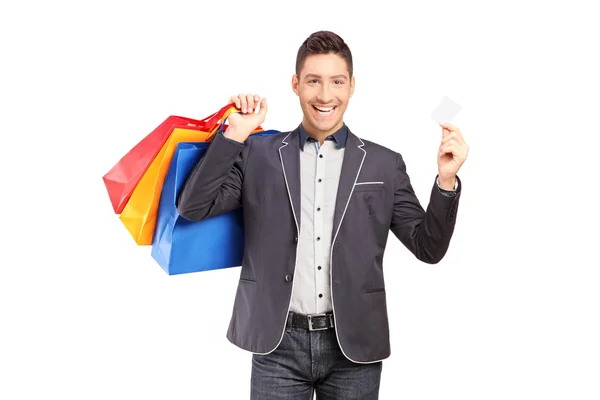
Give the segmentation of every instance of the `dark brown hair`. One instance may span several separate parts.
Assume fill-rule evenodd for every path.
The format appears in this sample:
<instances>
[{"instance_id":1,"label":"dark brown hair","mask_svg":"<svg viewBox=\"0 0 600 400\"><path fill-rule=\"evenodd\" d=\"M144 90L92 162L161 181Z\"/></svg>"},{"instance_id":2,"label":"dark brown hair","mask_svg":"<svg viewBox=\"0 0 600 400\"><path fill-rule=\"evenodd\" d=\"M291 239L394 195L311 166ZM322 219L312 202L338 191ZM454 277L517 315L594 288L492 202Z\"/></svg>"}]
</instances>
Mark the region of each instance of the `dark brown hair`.
<instances>
[{"instance_id":1,"label":"dark brown hair","mask_svg":"<svg viewBox=\"0 0 600 400\"><path fill-rule=\"evenodd\" d=\"M343 58L346 62L349 73L349 77L352 78L353 72L352 54L348 46L340 36L330 31L320 31L312 33L303 43L298 50L296 62L296 74L300 79L300 73L308 56L318 54L336 54Z\"/></svg>"}]
</instances>

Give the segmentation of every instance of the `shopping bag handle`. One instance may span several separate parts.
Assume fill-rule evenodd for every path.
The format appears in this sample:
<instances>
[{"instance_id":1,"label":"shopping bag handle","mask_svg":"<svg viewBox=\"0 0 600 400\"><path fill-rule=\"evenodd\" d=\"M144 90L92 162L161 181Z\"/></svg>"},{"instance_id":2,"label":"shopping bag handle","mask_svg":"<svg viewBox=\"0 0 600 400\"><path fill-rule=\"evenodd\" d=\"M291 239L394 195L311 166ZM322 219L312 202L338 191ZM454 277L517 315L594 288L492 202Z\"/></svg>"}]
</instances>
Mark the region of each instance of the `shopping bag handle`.
<instances>
[{"instance_id":1,"label":"shopping bag handle","mask_svg":"<svg viewBox=\"0 0 600 400\"><path fill-rule=\"evenodd\" d=\"M221 108L220 110L207 117L203 121L203 127L206 131L211 132L216 131L216 128L218 128L219 122L223 119L226 114L229 115L232 111L230 110L235 109L235 104L229 103Z\"/></svg>"},{"instance_id":2,"label":"shopping bag handle","mask_svg":"<svg viewBox=\"0 0 600 400\"><path fill-rule=\"evenodd\" d=\"M227 119L231 114L241 112L236 108L234 107L227 110L226 111L224 115L223 120L220 126L215 131L211 131L212 134L218 130L224 130L223 128L225 125ZM253 133L259 132L264 130L260 125L259 126L255 128L252 132Z\"/></svg>"}]
</instances>

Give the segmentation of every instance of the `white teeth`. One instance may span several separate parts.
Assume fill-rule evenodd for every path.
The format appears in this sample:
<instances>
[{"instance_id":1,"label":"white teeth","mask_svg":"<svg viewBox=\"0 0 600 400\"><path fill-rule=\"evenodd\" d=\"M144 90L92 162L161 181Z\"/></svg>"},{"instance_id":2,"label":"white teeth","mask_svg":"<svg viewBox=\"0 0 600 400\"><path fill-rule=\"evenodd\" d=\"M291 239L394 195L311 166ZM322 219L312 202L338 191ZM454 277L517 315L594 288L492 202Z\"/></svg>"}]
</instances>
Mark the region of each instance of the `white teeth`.
<instances>
[{"instance_id":1,"label":"white teeth","mask_svg":"<svg viewBox=\"0 0 600 400\"><path fill-rule=\"evenodd\" d=\"M324 112L328 112L333 110L335 108L333 107L319 107L315 106L319 111Z\"/></svg>"}]
</instances>

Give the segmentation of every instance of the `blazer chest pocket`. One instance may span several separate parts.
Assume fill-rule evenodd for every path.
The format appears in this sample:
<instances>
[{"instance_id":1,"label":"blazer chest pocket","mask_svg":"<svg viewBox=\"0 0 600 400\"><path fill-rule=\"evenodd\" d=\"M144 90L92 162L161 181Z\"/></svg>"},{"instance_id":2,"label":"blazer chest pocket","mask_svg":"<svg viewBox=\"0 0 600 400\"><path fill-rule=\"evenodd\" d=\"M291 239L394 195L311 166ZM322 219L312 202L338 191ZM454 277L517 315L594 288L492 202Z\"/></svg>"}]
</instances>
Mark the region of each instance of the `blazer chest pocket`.
<instances>
[{"instance_id":1,"label":"blazer chest pocket","mask_svg":"<svg viewBox=\"0 0 600 400\"><path fill-rule=\"evenodd\" d=\"M374 182L357 182L354 186L354 192L371 191L380 191L385 189L384 182L378 182L372 181Z\"/></svg>"},{"instance_id":2,"label":"blazer chest pocket","mask_svg":"<svg viewBox=\"0 0 600 400\"><path fill-rule=\"evenodd\" d=\"M377 210L385 206L385 186L383 182L360 182L355 184L353 198L368 211L368 216L374 216L377 214Z\"/></svg>"}]
</instances>

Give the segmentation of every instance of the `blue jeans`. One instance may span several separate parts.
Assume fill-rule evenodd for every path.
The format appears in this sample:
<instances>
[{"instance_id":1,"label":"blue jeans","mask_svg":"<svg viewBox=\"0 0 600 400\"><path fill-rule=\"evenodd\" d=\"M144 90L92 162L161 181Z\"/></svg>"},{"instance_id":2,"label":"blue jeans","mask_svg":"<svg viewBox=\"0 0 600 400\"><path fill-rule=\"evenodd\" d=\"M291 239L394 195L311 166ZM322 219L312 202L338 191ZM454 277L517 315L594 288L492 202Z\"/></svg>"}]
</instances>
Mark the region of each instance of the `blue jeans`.
<instances>
[{"instance_id":1,"label":"blue jeans","mask_svg":"<svg viewBox=\"0 0 600 400\"><path fill-rule=\"evenodd\" d=\"M382 361L368 364L353 363L344 356L339 347L334 329L315 331L291 327L290 318L283 338L278 348L270 354L264 355L253 354L252 359L251 388L251 400L270 400L275 399L312 400L315 392L317 400L374 400L378 399L382 366Z\"/></svg>"}]
</instances>

